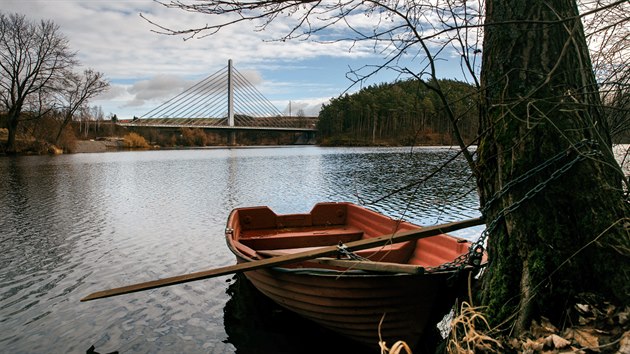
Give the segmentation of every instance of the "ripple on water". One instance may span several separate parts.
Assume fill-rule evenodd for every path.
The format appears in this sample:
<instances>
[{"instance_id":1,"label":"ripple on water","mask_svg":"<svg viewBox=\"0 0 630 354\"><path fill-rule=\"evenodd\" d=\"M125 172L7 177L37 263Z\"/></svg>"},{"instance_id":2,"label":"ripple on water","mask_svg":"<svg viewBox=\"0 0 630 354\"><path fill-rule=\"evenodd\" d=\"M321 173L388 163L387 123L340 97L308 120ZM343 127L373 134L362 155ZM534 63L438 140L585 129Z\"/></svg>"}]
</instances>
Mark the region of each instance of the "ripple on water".
<instances>
[{"instance_id":1,"label":"ripple on water","mask_svg":"<svg viewBox=\"0 0 630 354\"><path fill-rule=\"evenodd\" d=\"M377 211L426 225L478 215L478 202L466 168L461 158L445 168L441 164L455 154L453 150L393 148L382 149L305 147L270 149L223 149L109 153L0 159L0 201L0 348L11 353L58 352L84 352L93 344L99 352L115 351L140 353L199 352L235 352L240 344L246 350L251 343L288 348L299 347L312 338L280 337L283 331L292 332L290 327L273 332L273 341L269 342L269 328L247 327L247 338L242 337L233 319L246 306L227 293L234 281L225 277L83 303L78 300L90 292L234 263L234 258L225 245L223 233L229 210L239 206L268 205L278 213L308 212L319 201L349 201L361 203ZM277 308L264 316L276 316Z\"/></svg>"}]
</instances>

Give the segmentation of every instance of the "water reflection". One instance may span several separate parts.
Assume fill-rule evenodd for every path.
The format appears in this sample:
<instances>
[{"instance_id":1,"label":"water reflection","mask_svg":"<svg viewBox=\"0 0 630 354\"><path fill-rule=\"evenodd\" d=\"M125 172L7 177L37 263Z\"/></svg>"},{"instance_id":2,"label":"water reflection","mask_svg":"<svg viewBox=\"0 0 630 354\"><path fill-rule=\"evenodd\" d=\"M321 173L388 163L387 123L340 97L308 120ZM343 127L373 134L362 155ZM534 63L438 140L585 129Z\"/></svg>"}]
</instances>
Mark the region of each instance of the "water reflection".
<instances>
[{"instance_id":1,"label":"water reflection","mask_svg":"<svg viewBox=\"0 0 630 354\"><path fill-rule=\"evenodd\" d=\"M139 353L200 352L226 353L255 351L246 329L260 325L267 331L257 337L268 342L261 347L288 351L292 348L330 348L322 343L331 339L292 314L266 309L267 305L254 308L253 313L265 310L258 320L248 321L242 314L251 312L225 293L229 285L221 278L84 303L78 300L91 292L138 282L233 264L234 258L225 245L223 232L229 211L238 206L268 205L279 213L306 212L319 201L345 201L360 202L394 217L403 216L416 223L429 224L477 215L477 199L475 193L462 196L463 192L474 188L463 160L459 159L424 184L381 198L434 172L444 160L453 156L456 151L444 148L411 150L403 148L382 149L305 147L293 148L130 152L11 158L0 158L0 299L0 348L10 353L84 352L93 344L98 352L114 351Z\"/></svg>"},{"instance_id":2,"label":"water reflection","mask_svg":"<svg viewBox=\"0 0 630 354\"><path fill-rule=\"evenodd\" d=\"M267 353L348 353L365 352L367 349L313 323L302 318L295 314L280 307L257 291L243 275L234 275L225 293L230 297L224 308L224 325L228 336L226 341L234 345L238 354Z\"/></svg>"},{"instance_id":3,"label":"water reflection","mask_svg":"<svg viewBox=\"0 0 630 354\"><path fill-rule=\"evenodd\" d=\"M324 179L330 192L328 196L331 200L340 192L345 194L345 199L367 205L379 211L395 217L402 217L413 222L424 225L430 225L467 217L474 217L478 215L478 201L469 168L463 158L458 158L444 167L443 163L457 154L457 151L449 148L425 148L412 150L391 149L359 153L349 153L323 156L331 175Z\"/></svg>"}]
</instances>

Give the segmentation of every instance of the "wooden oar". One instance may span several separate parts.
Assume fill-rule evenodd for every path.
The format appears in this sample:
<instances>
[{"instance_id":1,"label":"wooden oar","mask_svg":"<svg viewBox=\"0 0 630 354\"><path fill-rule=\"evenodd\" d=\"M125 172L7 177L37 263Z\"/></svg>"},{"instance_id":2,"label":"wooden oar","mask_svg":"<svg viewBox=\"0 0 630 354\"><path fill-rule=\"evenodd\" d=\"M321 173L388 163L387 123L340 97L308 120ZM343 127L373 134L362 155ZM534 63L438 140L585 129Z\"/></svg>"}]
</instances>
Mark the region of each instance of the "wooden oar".
<instances>
[{"instance_id":1,"label":"wooden oar","mask_svg":"<svg viewBox=\"0 0 630 354\"><path fill-rule=\"evenodd\" d=\"M93 293L81 299L82 302L152 289L225 275L300 262L311 259L335 255L338 251L337 246L327 246L318 249L282 256L223 267L140 283ZM392 243L396 243L419 239L483 224L483 220L478 218L426 227L417 230L403 231L377 237L350 242L344 245L350 250L361 250Z\"/></svg>"},{"instance_id":2,"label":"wooden oar","mask_svg":"<svg viewBox=\"0 0 630 354\"><path fill-rule=\"evenodd\" d=\"M347 268L350 270L364 270L378 272L389 273L424 274L424 267L416 265L385 262L378 262L366 260L339 259L333 258L317 258L312 261L320 264L338 267Z\"/></svg>"}]
</instances>

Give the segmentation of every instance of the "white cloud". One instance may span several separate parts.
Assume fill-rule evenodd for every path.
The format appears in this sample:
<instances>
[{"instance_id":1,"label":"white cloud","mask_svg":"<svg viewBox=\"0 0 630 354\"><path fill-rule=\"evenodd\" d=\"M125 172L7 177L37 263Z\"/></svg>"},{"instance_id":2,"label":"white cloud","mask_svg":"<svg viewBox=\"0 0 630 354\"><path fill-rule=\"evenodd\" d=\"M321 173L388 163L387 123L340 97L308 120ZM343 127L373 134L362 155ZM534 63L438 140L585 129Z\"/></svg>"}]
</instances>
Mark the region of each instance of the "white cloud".
<instances>
[{"instance_id":1,"label":"white cloud","mask_svg":"<svg viewBox=\"0 0 630 354\"><path fill-rule=\"evenodd\" d=\"M188 87L195 83L174 75L159 75L150 79L137 81L127 91L134 96L136 100L146 100L167 99L176 95Z\"/></svg>"},{"instance_id":2,"label":"white cloud","mask_svg":"<svg viewBox=\"0 0 630 354\"><path fill-rule=\"evenodd\" d=\"M286 115L296 116L302 113L306 116L317 116L321 109L322 105L329 102L329 99L319 98L311 98L311 99L292 101L288 102L285 107L281 112Z\"/></svg>"},{"instance_id":3,"label":"white cloud","mask_svg":"<svg viewBox=\"0 0 630 354\"><path fill-rule=\"evenodd\" d=\"M121 97L125 97L128 95L128 91L126 86L124 85L112 85L110 84L109 88L105 91L103 92L99 95L94 98L97 100L102 100L100 101L109 100L120 99Z\"/></svg>"}]
</instances>

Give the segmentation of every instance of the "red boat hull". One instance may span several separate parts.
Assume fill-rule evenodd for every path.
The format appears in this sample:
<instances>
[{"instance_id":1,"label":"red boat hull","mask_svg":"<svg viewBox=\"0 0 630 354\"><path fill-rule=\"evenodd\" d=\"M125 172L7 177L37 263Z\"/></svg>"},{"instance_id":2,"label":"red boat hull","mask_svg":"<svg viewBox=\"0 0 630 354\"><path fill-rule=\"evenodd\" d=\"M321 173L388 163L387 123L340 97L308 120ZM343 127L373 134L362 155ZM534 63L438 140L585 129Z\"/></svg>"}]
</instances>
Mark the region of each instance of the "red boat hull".
<instances>
[{"instance_id":1,"label":"red boat hull","mask_svg":"<svg viewBox=\"0 0 630 354\"><path fill-rule=\"evenodd\" d=\"M358 342L376 346L381 338L391 345L401 339L412 345L417 343L429 326L433 326L448 312L461 289L465 287L470 268L457 273L441 272L414 274L375 272L322 266L311 261L289 266L250 271L244 274L258 290L278 304L302 316ZM420 228L415 225L398 221L349 203L322 203L315 206L311 214L275 215L267 207L244 208L233 211L228 222L227 240L239 263L261 259L270 246L276 251L291 252L338 242L349 242L351 238L373 237L401 230ZM359 251L359 255L375 260L422 266L434 266L453 259L458 255L468 251L468 243L448 235L439 235L420 241L391 245L375 249Z\"/></svg>"}]
</instances>

